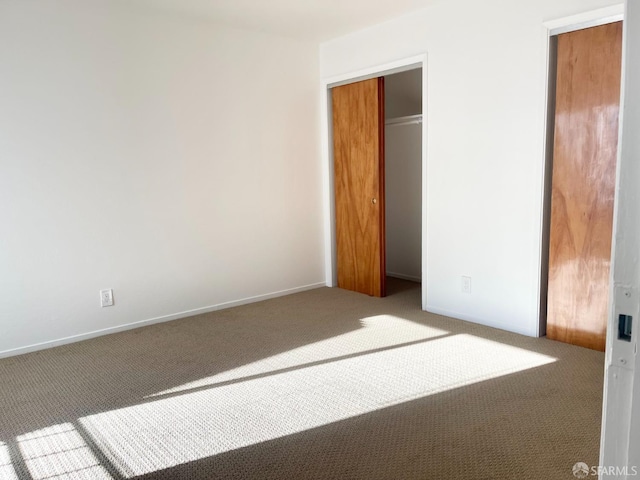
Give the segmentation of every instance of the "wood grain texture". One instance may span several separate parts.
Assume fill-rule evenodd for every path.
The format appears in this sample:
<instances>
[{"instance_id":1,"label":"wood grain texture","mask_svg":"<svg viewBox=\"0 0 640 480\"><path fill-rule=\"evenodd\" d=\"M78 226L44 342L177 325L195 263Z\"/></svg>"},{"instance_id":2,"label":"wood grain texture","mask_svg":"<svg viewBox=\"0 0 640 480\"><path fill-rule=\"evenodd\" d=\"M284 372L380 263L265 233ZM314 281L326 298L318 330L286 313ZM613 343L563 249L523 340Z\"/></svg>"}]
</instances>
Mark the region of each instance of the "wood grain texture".
<instances>
[{"instance_id":1,"label":"wood grain texture","mask_svg":"<svg viewBox=\"0 0 640 480\"><path fill-rule=\"evenodd\" d=\"M333 88L332 95L335 203L338 287L375 296L385 296L386 285L385 274L384 132L384 78L377 78Z\"/></svg>"},{"instance_id":2,"label":"wood grain texture","mask_svg":"<svg viewBox=\"0 0 640 480\"><path fill-rule=\"evenodd\" d=\"M605 349L606 335L617 145L621 71L622 22L561 34L558 39L558 58L552 190L547 321L547 334L549 338L602 351Z\"/></svg>"}]
</instances>

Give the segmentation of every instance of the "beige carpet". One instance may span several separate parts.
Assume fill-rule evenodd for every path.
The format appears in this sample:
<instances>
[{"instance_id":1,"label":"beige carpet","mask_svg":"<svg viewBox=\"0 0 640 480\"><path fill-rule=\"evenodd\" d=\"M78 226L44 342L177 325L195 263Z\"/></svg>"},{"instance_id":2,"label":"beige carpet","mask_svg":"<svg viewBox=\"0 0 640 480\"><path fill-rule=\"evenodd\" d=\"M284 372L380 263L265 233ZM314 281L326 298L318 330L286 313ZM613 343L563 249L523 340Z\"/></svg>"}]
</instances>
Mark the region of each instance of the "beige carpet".
<instances>
[{"instance_id":1,"label":"beige carpet","mask_svg":"<svg viewBox=\"0 0 640 480\"><path fill-rule=\"evenodd\" d=\"M580 461L594 466L598 461L604 354L544 339L533 339L419 311L419 286L408 282L392 281L388 298L378 299L336 289L323 288L273 300L125 332L36 353L0 360L0 480L163 478L172 479L572 479L571 466Z\"/></svg>"}]
</instances>

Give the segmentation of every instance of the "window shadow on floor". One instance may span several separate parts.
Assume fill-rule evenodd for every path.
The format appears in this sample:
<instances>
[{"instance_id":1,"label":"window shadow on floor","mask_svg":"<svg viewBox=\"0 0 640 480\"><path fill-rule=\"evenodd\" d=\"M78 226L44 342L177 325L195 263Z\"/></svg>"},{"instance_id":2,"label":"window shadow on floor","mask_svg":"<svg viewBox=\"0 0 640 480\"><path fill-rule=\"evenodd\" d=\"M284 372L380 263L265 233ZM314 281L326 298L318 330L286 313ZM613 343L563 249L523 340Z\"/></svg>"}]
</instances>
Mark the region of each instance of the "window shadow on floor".
<instances>
[{"instance_id":1,"label":"window shadow on floor","mask_svg":"<svg viewBox=\"0 0 640 480\"><path fill-rule=\"evenodd\" d=\"M129 331L26 355L0 360L0 444L11 458L0 466L16 470L17 479L33 479L17 439L52 426L71 425L84 442L80 449L89 449L111 479L123 476L82 420L90 417L189 395L207 395L211 392L300 371L351 362L396 352L464 335L553 357L554 363L416 399L324 425L151 473L145 478L567 478L559 465L572 459L588 463L598 451L602 389L603 354L543 339L530 338L420 311L420 284L392 279L387 298L380 299L338 289L323 288L281 298ZM446 477L445 464L459 464L462 474ZM236 421L239 435L244 433L243 415L239 410ZM495 471L497 476L469 476L477 464L476 473ZM512 477L503 476L505 465L510 465ZM536 475L551 472L560 472L556 477ZM131 438L142 434L132 427ZM215 433L204 432L202 442ZM537 465L542 454L550 458Z\"/></svg>"}]
</instances>

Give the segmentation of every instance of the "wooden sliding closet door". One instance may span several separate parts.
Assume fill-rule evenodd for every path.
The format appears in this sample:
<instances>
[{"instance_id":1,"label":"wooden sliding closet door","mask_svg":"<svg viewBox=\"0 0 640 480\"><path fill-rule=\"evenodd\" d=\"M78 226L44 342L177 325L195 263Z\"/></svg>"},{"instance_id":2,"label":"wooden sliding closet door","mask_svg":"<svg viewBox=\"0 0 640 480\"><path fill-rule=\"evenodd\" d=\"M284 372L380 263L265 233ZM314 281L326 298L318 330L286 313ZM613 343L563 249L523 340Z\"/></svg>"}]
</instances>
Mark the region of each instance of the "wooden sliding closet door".
<instances>
[{"instance_id":1,"label":"wooden sliding closet door","mask_svg":"<svg viewBox=\"0 0 640 480\"><path fill-rule=\"evenodd\" d=\"M621 71L622 24L619 22L558 35L555 129L552 190L547 323L547 336L552 339L604 351L606 335L616 162Z\"/></svg>"},{"instance_id":2,"label":"wooden sliding closet door","mask_svg":"<svg viewBox=\"0 0 640 480\"><path fill-rule=\"evenodd\" d=\"M338 287L380 297L385 295L385 232L384 211L384 78L377 78L332 88L334 175Z\"/></svg>"}]
</instances>

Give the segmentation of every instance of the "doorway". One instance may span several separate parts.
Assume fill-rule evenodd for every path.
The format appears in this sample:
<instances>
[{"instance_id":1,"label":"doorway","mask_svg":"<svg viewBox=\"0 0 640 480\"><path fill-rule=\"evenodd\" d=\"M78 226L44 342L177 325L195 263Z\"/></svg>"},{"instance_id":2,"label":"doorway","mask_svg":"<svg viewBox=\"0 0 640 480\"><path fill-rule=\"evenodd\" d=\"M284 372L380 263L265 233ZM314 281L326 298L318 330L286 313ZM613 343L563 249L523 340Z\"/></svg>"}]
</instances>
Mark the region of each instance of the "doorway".
<instances>
[{"instance_id":1,"label":"doorway","mask_svg":"<svg viewBox=\"0 0 640 480\"><path fill-rule=\"evenodd\" d=\"M422 73L420 68L408 71L360 81L336 87L332 91L332 107L336 232L336 264L339 288L379 297L387 296L387 277L421 283L421 149Z\"/></svg>"},{"instance_id":2,"label":"doorway","mask_svg":"<svg viewBox=\"0 0 640 480\"><path fill-rule=\"evenodd\" d=\"M324 179L325 185L324 193L325 217L326 285L332 287L338 286L337 263L335 185L333 130L332 89L364 80L383 77L392 84L392 93L394 81L403 76L394 77L392 76L419 69L420 74L417 78L415 72L406 76L413 76L413 85L417 87L419 108L413 110L409 113L425 112L426 98L426 54L371 68L323 80L322 96L326 109L322 109L322 118L323 154L325 161ZM419 130L420 136L416 146L419 156L414 159L418 163L419 194L418 199L419 205L417 209L419 238L413 242L413 246L404 248L415 251L417 241L419 253L418 259L413 253L412 271L402 267L399 271L389 270L391 274L400 278L402 274L406 280L421 281L421 306L424 311L427 304L426 277L426 235L426 166L427 160L426 137L426 123L419 118L410 119L406 124L392 127L398 131L404 130L409 124L409 130ZM389 130L385 120L397 121L400 100L386 105L386 109L389 113L383 121L384 130ZM413 216L412 227L415 233L416 216ZM386 277L387 270L385 267L384 272ZM391 99L395 94L391 93ZM393 239L388 240L393 243Z\"/></svg>"},{"instance_id":3,"label":"doorway","mask_svg":"<svg viewBox=\"0 0 640 480\"><path fill-rule=\"evenodd\" d=\"M550 76L545 197L545 221L542 292L547 302L541 310L547 314L543 324L548 338L597 350L604 351L608 316L609 278L615 185L621 74L622 21L615 21L566 31L552 37L550 43Z\"/></svg>"}]
</instances>

